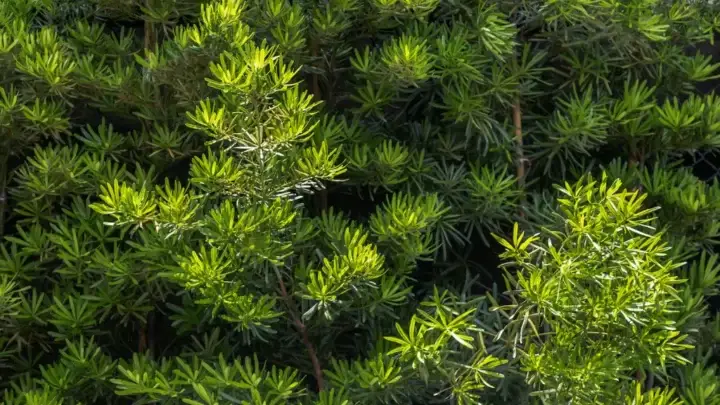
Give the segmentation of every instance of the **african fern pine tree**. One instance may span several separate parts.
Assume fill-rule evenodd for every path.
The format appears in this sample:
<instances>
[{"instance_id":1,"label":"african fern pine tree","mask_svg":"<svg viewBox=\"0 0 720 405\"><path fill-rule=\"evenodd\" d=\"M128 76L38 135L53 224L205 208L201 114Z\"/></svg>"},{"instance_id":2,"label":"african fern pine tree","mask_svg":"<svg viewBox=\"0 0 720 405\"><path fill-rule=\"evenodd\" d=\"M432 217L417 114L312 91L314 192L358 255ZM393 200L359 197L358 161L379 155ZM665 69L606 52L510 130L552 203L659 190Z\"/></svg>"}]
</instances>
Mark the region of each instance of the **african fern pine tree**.
<instances>
[{"instance_id":1,"label":"african fern pine tree","mask_svg":"<svg viewBox=\"0 0 720 405\"><path fill-rule=\"evenodd\" d=\"M713 351L720 339L720 317L711 308L720 278L720 265L713 249L720 222L718 182L705 182L684 163L694 152L712 152L720 145L718 96L698 92L698 84L716 78L718 64L691 48L714 37L720 14L713 2L611 1L347 0L292 2L285 0L7 0L0 3L0 299L0 381L4 404L371 404L718 404L720 397Z\"/></svg>"}]
</instances>

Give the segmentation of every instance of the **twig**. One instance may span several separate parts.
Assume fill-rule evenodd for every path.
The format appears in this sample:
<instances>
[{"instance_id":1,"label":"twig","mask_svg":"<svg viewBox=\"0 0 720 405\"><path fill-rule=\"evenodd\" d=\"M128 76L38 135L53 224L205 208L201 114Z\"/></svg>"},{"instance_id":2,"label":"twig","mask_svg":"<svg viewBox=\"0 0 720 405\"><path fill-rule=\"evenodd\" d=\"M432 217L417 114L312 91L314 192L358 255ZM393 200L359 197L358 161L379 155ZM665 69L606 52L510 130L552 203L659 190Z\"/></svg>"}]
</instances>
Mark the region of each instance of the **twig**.
<instances>
[{"instance_id":1,"label":"twig","mask_svg":"<svg viewBox=\"0 0 720 405\"><path fill-rule=\"evenodd\" d=\"M147 334L145 325L141 323L140 329L138 333L139 337L138 350L139 353L144 353L147 348Z\"/></svg>"},{"instance_id":2,"label":"twig","mask_svg":"<svg viewBox=\"0 0 720 405\"><path fill-rule=\"evenodd\" d=\"M310 339L305 325L295 310L294 304L292 298L288 293L281 275L278 269L276 268L281 294L288 307L289 313L296 328L300 334L309 356L312 363L315 377L316 378L318 391L322 391L324 386L324 381L322 368L315 349Z\"/></svg>"},{"instance_id":3,"label":"twig","mask_svg":"<svg viewBox=\"0 0 720 405\"><path fill-rule=\"evenodd\" d=\"M637 143L633 141L630 146L630 152L628 160L628 165L630 169L636 169L641 170L644 164L645 158L642 149L638 147ZM642 185L638 184L634 189L639 192L643 191Z\"/></svg>"},{"instance_id":4,"label":"twig","mask_svg":"<svg viewBox=\"0 0 720 405\"><path fill-rule=\"evenodd\" d=\"M315 72L311 72L311 92L316 101L323 101L323 96L319 81L319 75ZM327 189L325 185L315 196L316 208L318 213L324 212L327 208ZM317 38L313 38L311 44L311 49L312 63L317 70L319 64L318 62L319 46ZM331 74L332 70L330 70Z\"/></svg>"},{"instance_id":5,"label":"twig","mask_svg":"<svg viewBox=\"0 0 720 405\"><path fill-rule=\"evenodd\" d=\"M146 20L144 24L144 48L146 49L155 50L156 44L156 39L157 41L156 34L154 24L150 21ZM150 7L149 0L148 0L146 6Z\"/></svg>"},{"instance_id":6,"label":"twig","mask_svg":"<svg viewBox=\"0 0 720 405\"><path fill-rule=\"evenodd\" d=\"M152 51L156 49L157 43L157 35L154 24L150 21L146 20L144 24L144 49ZM149 348L148 343L149 342L148 335L147 324L150 320L146 319L146 323L141 323L139 331L139 341L138 348L139 352L144 352ZM156 85L154 88L154 93L156 106L160 109L159 98L159 91ZM146 0L146 7L151 8L150 0Z\"/></svg>"},{"instance_id":7,"label":"twig","mask_svg":"<svg viewBox=\"0 0 720 405\"><path fill-rule=\"evenodd\" d=\"M147 316L147 330L146 334L147 338L147 348L150 355L153 356L155 351L155 315L154 311L150 311Z\"/></svg>"},{"instance_id":8,"label":"twig","mask_svg":"<svg viewBox=\"0 0 720 405\"><path fill-rule=\"evenodd\" d=\"M311 91L316 100L317 101L321 101L323 96L320 87L318 74L314 72L311 73L312 78L311 85ZM317 63L314 63L317 61L319 50L319 45L317 39L313 38L311 44L311 55L316 69L317 67Z\"/></svg>"},{"instance_id":9,"label":"twig","mask_svg":"<svg viewBox=\"0 0 720 405\"><path fill-rule=\"evenodd\" d=\"M7 202L7 194L6 190L7 186L8 164L9 157L7 153L3 153L0 157L0 237L4 236L4 231L5 213Z\"/></svg>"},{"instance_id":10,"label":"twig","mask_svg":"<svg viewBox=\"0 0 720 405\"><path fill-rule=\"evenodd\" d=\"M158 50L158 45L160 38L156 25L153 22L146 20L144 24L144 48L152 52ZM157 83L153 83L153 91L155 107L162 110L162 103L160 89ZM146 0L146 7L151 8L150 0ZM150 71L146 71L146 75L150 75Z\"/></svg>"},{"instance_id":11,"label":"twig","mask_svg":"<svg viewBox=\"0 0 720 405\"><path fill-rule=\"evenodd\" d=\"M654 386L655 380L654 374L651 372L650 372L647 377L646 380L645 389L646 391L650 391Z\"/></svg>"},{"instance_id":12,"label":"twig","mask_svg":"<svg viewBox=\"0 0 720 405\"><path fill-rule=\"evenodd\" d=\"M316 201L318 206L317 209L318 213L322 213L326 211L327 210L328 200L328 196L327 185L325 185L316 195Z\"/></svg>"},{"instance_id":13,"label":"twig","mask_svg":"<svg viewBox=\"0 0 720 405\"><path fill-rule=\"evenodd\" d=\"M518 179L518 184L523 194L524 193L526 170L525 164L526 164L523 145L522 118L522 114L519 96L515 101L512 108L513 112L514 135L515 145L516 171L516 175ZM524 217L524 200L521 204L521 209L520 216Z\"/></svg>"}]
</instances>

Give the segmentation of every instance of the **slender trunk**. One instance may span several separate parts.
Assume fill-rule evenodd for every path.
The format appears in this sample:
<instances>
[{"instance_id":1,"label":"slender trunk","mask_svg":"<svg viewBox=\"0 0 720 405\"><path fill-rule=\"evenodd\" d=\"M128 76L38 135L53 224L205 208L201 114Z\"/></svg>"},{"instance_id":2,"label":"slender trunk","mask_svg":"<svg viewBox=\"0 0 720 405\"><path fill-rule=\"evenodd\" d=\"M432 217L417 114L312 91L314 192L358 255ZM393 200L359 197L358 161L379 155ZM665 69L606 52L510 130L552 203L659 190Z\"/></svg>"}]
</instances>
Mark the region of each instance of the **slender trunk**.
<instances>
[{"instance_id":1,"label":"slender trunk","mask_svg":"<svg viewBox=\"0 0 720 405\"><path fill-rule=\"evenodd\" d=\"M650 372L647 377L645 383L645 389L646 391L650 391L654 386L655 380L654 374L651 372Z\"/></svg>"},{"instance_id":2,"label":"slender trunk","mask_svg":"<svg viewBox=\"0 0 720 405\"><path fill-rule=\"evenodd\" d=\"M318 190L317 194L315 194L315 204L317 213L323 213L327 208L327 184L325 184L322 190ZM319 74L313 72L311 75L311 91L316 101L323 101L323 94L320 85L319 79ZM320 62L318 62L319 48L318 40L314 38L311 41L311 50L312 62L315 68L319 68ZM331 75L332 71L330 71Z\"/></svg>"},{"instance_id":3,"label":"slender trunk","mask_svg":"<svg viewBox=\"0 0 720 405\"><path fill-rule=\"evenodd\" d=\"M643 150L638 147L637 143L633 141L630 146L630 154L628 159L629 163L628 165L631 170L636 169L640 170L644 164L645 159ZM638 184L635 188L636 191L641 192L643 191L642 185Z\"/></svg>"},{"instance_id":4,"label":"slender trunk","mask_svg":"<svg viewBox=\"0 0 720 405\"><path fill-rule=\"evenodd\" d=\"M322 101L322 94L319 83L319 75L313 71L311 81L311 91L313 95L317 101ZM312 39L311 44L311 53L313 64L317 69L319 64L317 63L319 52L319 45L317 39Z\"/></svg>"},{"instance_id":5,"label":"slender trunk","mask_svg":"<svg viewBox=\"0 0 720 405\"><path fill-rule=\"evenodd\" d=\"M326 211L327 210L328 200L328 195L327 184L324 186L326 187L321 190L320 189L316 195L316 197L317 209L318 213L322 213Z\"/></svg>"},{"instance_id":6,"label":"slender trunk","mask_svg":"<svg viewBox=\"0 0 720 405\"><path fill-rule=\"evenodd\" d=\"M518 185L521 191L524 195L526 171L526 160L524 154L524 147L522 127L522 113L519 95L512 107L513 117L515 149L516 170L516 174L518 181ZM524 216L524 197L521 202L520 216Z\"/></svg>"},{"instance_id":7,"label":"slender trunk","mask_svg":"<svg viewBox=\"0 0 720 405\"><path fill-rule=\"evenodd\" d=\"M328 105L328 109L330 110L334 109L335 101L334 89L336 85L335 65L336 59L336 55L334 49L331 54L330 60L330 64L327 76L329 81L327 93L326 98L327 98L326 103Z\"/></svg>"},{"instance_id":8,"label":"slender trunk","mask_svg":"<svg viewBox=\"0 0 720 405\"><path fill-rule=\"evenodd\" d=\"M155 24L149 21L145 21L144 26L144 48L151 51L156 51L159 39L159 35L157 30ZM155 106L158 110L162 109L160 88L157 84L153 84L153 93L155 104ZM147 0L147 6L149 7L149 0Z\"/></svg>"},{"instance_id":9,"label":"slender trunk","mask_svg":"<svg viewBox=\"0 0 720 405\"><path fill-rule=\"evenodd\" d=\"M153 51L156 49L157 41L157 35L154 24L149 21L145 21L144 26L144 49ZM139 342L138 346L139 352L145 352L149 347L149 340L148 327L151 321L149 313L145 323L141 324L139 332ZM154 95L156 106L160 108L159 99L159 89L154 85ZM146 6L150 8L150 0L146 0Z\"/></svg>"},{"instance_id":10,"label":"slender trunk","mask_svg":"<svg viewBox=\"0 0 720 405\"><path fill-rule=\"evenodd\" d=\"M8 199L7 195L8 167L9 157L8 153L2 153L0 156L0 237L4 236L5 214Z\"/></svg>"},{"instance_id":11,"label":"slender trunk","mask_svg":"<svg viewBox=\"0 0 720 405\"><path fill-rule=\"evenodd\" d=\"M157 38L154 25L151 21L145 21L144 26L144 48L154 51L156 46Z\"/></svg>"},{"instance_id":12,"label":"slender trunk","mask_svg":"<svg viewBox=\"0 0 720 405\"><path fill-rule=\"evenodd\" d=\"M309 357L312 363L315 379L316 377L318 391L322 391L324 387L324 379L321 365L314 346L310 340L306 325L302 321L295 309L293 301L287 290L281 275L279 271L276 269L281 295L286 302L290 316L294 325L300 334L303 343L306 348Z\"/></svg>"},{"instance_id":13,"label":"slender trunk","mask_svg":"<svg viewBox=\"0 0 720 405\"><path fill-rule=\"evenodd\" d=\"M147 348L147 333L146 326L145 324L141 324L140 329L138 335L139 340L138 347L138 352L141 353L145 352Z\"/></svg>"},{"instance_id":14,"label":"slender trunk","mask_svg":"<svg viewBox=\"0 0 720 405\"><path fill-rule=\"evenodd\" d=\"M156 325L155 312L153 311L148 314L148 348L150 352L151 356L153 356L155 352L155 327Z\"/></svg>"}]
</instances>

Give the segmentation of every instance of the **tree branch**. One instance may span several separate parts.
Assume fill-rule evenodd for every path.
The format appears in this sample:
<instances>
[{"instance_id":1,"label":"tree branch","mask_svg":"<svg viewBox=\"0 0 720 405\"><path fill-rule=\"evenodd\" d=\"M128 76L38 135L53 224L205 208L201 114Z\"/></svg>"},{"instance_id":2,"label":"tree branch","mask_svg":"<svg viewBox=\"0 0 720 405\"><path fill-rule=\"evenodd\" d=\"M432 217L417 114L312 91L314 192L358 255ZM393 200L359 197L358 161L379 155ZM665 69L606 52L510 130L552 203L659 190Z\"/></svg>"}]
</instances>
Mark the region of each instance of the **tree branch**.
<instances>
[{"instance_id":1,"label":"tree branch","mask_svg":"<svg viewBox=\"0 0 720 405\"><path fill-rule=\"evenodd\" d=\"M8 153L2 153L0 156L0 238L4 235L5 212L7 204L7 187L8 165L9 157Z\"/></svg>"},{"instance_id":2,"label":"tree branch","mask_svg":"<svg viewBox=\"0 0 720 405\"><path fill-rule=\"evenodd\" d=\"M315 72L311 72L311 91L313 95L316 99L316 101L323 101L323 96L320 87L318 74ZM311 55L313 60L313 64L316 69L318 64L316 63L318 59L319 51L319 45L317 39L313 38L311 41Z\"/></svg>"},{"instance_id":3,"label":"tree branch","mask_svg":"<svg viewBox=\"0 0 720 405\"><path fill-rule=\"evenodd\" d=\"M322 369L317 353L310 339L305 325L296 311L292 297L289 295L279 270L276 268L280 289L281 294L288 307L289 313L296 328L300 334L309 356L312 363L315 377L316 378L318 391L322 391L324 387L324 381Z\"/></svg>"},{"instance_id":4,"label":"tree branch","mask_svg":"<svg viewBox=\"0 0 720 405\"><path fill-rule=\"evenodd\" d=\"M516 170L516 175L518 179L518 184L524 194L526 169L525 165L526 163L524 154L522 124L522 114L519 96L518 95L512 107L513 117L515 148ZM524 217L524 201L522 201L520 215Z\"/></svg>"}]
</instances>

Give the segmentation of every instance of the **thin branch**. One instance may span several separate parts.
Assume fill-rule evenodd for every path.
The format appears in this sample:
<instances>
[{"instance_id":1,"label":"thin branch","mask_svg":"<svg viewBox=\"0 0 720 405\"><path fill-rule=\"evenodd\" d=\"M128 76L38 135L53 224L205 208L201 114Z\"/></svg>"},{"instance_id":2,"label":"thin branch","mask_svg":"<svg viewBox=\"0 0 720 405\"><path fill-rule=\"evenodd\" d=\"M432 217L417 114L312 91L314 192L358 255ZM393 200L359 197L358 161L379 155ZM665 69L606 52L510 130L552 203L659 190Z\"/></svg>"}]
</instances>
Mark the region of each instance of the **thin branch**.
<instances>
[{"instance_id":1,"label":"thin branch","mask_svg":"<svg viewBox=\"0 0 720 405\"><path fill-rule=\"evenodd\" d=\"M630 169L636 169L641 170L644 165L645 159L644 153L642 149L637 144L633 139L630 145L630 152L628 160ZM643 191L642 185L640 183L635 189L636 191L641 192Z\"/></svg>"},{"instance_id":2,"label":"thin branch","mask_svg":"<svg viewBox=\"0 0 720 405\"><path fill-rule=\"evenodd\" d=\"M158 43L160 40L160 36L158 30L156 26L153 22L146 20L144 24L144 49L155 52L154 51L158 50ZM161 95L159 86L154 82L153 86L155 106L159 109L162 109ZM146 7L151 8L150 0L146 0Z\"/></svg>"},{"instance_id":3,"label":"thin branch","mask_svg":"<svg viewBox=\"0 0 720 405\"><path fill-rule=\"evenodd\" d=\"M315 377L316 378L318 391L322 391L324 386L324 381L322 369L317 353L310 339L305 325L296 311L292 297L288 293L281 275L278 269L275 269L278 278L281 294L288 307L289 313L296 328L300 334L309 356L312 363Z\"/></svg>"},{"instance_id":4,"label":"thin branch","mask_svg":"<svg viewBox=\"0 0 720 405\"><path fill-rule=\"evenodd\" d=\"M317 102L323 101L323 95L319 81L319 74L315 72L311 72L311 92ZM319 213L323 213L327 208L327 188L325 186L315 194L316 210ZM319 46L317 38L313 38L311 41L311 54L313 63L317 69L320 64L318 63L319 57ZM330 70L331 73L334 70Z\"/></svg>"},{"instance_id":5,"label":"thin branch","mask_svg":"<svg viewBox=\"0 0 720 405\"><path fill-rule=\"evenodd\" d=\"M319 75L315 72L311 72L311 91L317 102L318 101L323 101L323 96L320 88L319 79ZM316 61L318 60L319 48L318 40L314 37L311 41L311 55L315 66L317 69L317 65Z\"/></svg>"},{"instance_id":6,"label":"thin branch","mask_svg":"<svg viewBox=\"0 0 720 405\"><path fill-rule=\"evenodd\" d=\"M154 51L157 46L157 33L154 24L150 21L146 20L144 23L144 49ZM148 342L149 340L147 326L147 319L145 323L141 322L138 334L138 352L145 352L148 348ZM156 107L160 108L161 106L159 102L159 89L154 85L154 92ZM146 0L146 7L151 8L150 0Z\"/></svg>"},{"instance_id":7,"label":"thin branch","mask_svg":"<svg viewBox=\"0 0 720 405\"><path fill-rule=\"evenodd\" d=\"M5 212L7 204L7 188L8 166L9 157L7 153L3 153L0 156L0 236L1 238L4 234Z\"/></svg>"},{"instance_id":8,"label":"thin branch","mask_svg":"<svg viewBox=\"0 0 720 405\"><path fill-rule=\"evenodd\" d=\"M518 184L524 194L526 171L526 160L524 154L524 145L522 127L522 114L519 97L517 97L512 107L513 113L514 135L515 145L516 175L518 180ZM520 215L524 217L524 200L521 204L521 210Z\"/></svg>"},{"instance_id":9,"label":"thin branch","mask_svg":"<svg viewBox=\"0 0 720 405\"><path fill-rule=\"evenodd\" d=\"M141 320L141 325L138 334L139 343L138 344L138 352L143 353L147 348L147 333L145 325Z\"/></svg>"}]
</instances>

